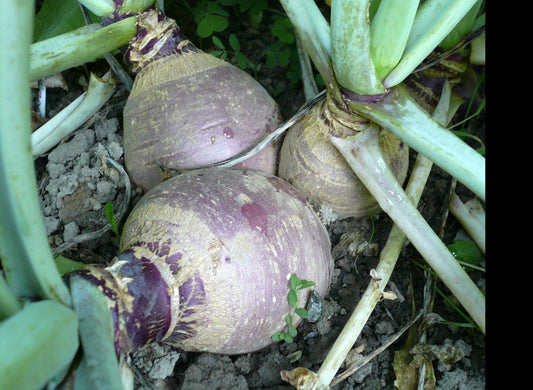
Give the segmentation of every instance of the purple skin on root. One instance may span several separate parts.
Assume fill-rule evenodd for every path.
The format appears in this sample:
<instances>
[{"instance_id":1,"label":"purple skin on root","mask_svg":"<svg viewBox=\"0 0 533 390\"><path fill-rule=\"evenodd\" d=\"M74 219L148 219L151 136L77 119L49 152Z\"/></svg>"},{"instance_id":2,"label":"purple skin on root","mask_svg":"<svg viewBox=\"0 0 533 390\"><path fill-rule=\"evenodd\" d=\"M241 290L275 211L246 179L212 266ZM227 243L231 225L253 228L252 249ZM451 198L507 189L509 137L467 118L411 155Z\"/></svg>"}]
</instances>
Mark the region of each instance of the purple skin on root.
<instances>
[{"instance_id":1,"label":"purple skin on root","mask_svg":"<svg viewBox=\"0 0 533 390\"><path fill-rule=\"evenodd\" d=\"M345 98L348 100L360 102L367 103L375 102L380 100L387 95L387 92L381 94L373 95L361 95L354 92L345 88L341 87L341 91Z\"/></svg>"},{"instance_id":2,"label":"purple skin on root","mask_svg":"<svg viewBox=\"0 0 533 390\"><path fill-rule=\"evenodd\" d=\"M183 170L193 169L223 161L250 149L281 124L281 114L278 106L262 85L244 71L196 48L185 36L172 19L165 18L161 13L147 12L139 22L139 32L129 45L126 56L138 73L124 110L124 155L126 168L132 181L147 191L162 181L162 172L178 173ZM237 164L235 168L253 168L275 173L278 146L275 142L245 161ZM150 31L158 21L162 21L161 31ZM165 43L158 42L161 36L165 37Z\"/></svg>"},{"instance_id":3,"label":"purple skin on root","mask_svg":"<svg viewBox=\"0 0 533 390\"><path fill-rule=\"evenodd\" d=\"M306 201L291 186L280 179L260 171L211 168L189 172L168 180L147 193L136 205L125 224L121 239L121 252L116 262L106 268L94 266L77 273L95 285L106 295L115 325L115 347L118 354L141 348L158 341L170 344L187 351L203 351L228 354L241 354L255 351L272 344L271 335L286 328L285 317L291 310L287 300L290 274L296 273L299 278L314 281L316 290L322 297L328 290L333 264L328 233ZM309 291L301 292L300 301L305 305Z\"/></svg>"},{"instance_id":4,"label":"purple skin on root","mask_svg":"<svg viewBox=\"0 0 533 390\"><path fill-rule=\"evenodd\" d=\"M132 279L127 285L128 292L133 299L131 306L132 312L125 311L122 316L125 321L127 333L132 343L133 349L138 349L161 339L166 333L170 325L170 298L167 291L167 286L158 269L152 262L145 258L137 259L133 254L133 250L129 250L122 253L118 256L118 260L127 260L120 270L121 276Z\"/></svg>"},{"instance_id":5,"label":"purple skin on root","mask_svg":"<svg viewBox=\"0 0 533 390\"><path fill-rule=\"evenodd\" d=\"M135 87L124 109L124 155L126 167L133 182L147 190L161 182L161 171L158 162L172 171L188 170L225 160L249 149L275 129L281 121L278 107L265 90L257 86L255 80L243 75L243 71L235 67L225 65L197 73L194 78L185 77L159 84L152 89L135 93ZM276 146L271 145L247 161L246 167L264 170L270 173L275 173ZM146 109L155 90L160 95L156 104L151 103L151 109ZM242 89L250 91L249 95L241 93ZM159 107L167 107L163 112ZM156 139L154 133L159 135Z\"/></svg>"},{"instance_id":6,"label":"purple skin on root","mask_svg":"<svg viewBox=\"0 0 533 390\"><path fill-rule=\"evenodd\" d=\"M211 168L189 172L168 180L147 193L131 213L123 232L121 246L124 251L140 246L160 258L174 281L182 280L174 290L179 293L179 310L174 312L178 319L171 334L162 341L189 351L207 351L216 353L237 354L255 351L272 343L271 335L287 326L284 320L290 309L287 300L290 274L296 273L300 279L314 280L318 294L324 295L328 288L332 265L329 240L325 229L306 201L292 186L278 178L259 171ZM135 239L137 232L157 232L150 235L149 243L164 242L160 245L142 243ZM166 250L169 236L175 253ZM304 291L301 298L304 305L309 291ZM167 224L170 209L172 214L171 222ZM150 219L145 218L150 209ZM148 337L138 337L143 341Z\"/></svg>"}]
</instances>

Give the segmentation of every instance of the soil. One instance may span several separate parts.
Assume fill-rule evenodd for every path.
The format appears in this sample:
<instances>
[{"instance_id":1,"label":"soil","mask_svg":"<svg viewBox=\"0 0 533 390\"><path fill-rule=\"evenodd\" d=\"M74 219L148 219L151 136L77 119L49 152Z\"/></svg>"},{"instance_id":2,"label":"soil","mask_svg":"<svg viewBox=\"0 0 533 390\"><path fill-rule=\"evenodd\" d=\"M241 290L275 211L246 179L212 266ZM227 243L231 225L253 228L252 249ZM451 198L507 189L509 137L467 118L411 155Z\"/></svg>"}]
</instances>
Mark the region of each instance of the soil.
<instances>
[{"instance_id":1,"label":"soil","mask_svg":"<svg viewBox=\"0 0 533 390\"><path fill-rule=\"evenodd\" d=\"M197 390L293 389L290 384L282 380L279 372L302 366L316 372L371 280L370 273L377 265L379 253L385 242L392 224L387 215L381 214L369 219L336 219L323 208L317 207L330 235L335 266L334 277L328 294L321 302L321 316L315 321L303 322L293 343L278 342L258 352L237 356L184 352L168 346L158 344L131 355L130 362L135 374L135 389L170 389ZM66 257L87 263L109 263L118 251L117 241L105 217L105 204L111 201L115 210L130 209L142 196L141 190L133 186L129 202L125 194L127 178L105 161L105 156L123 165L122 136L122 111L128 91L120 85L113 98L90 120L46 155L35 160L44 220L52 249ZM396 299L379 301L339 373L384 345L385 349L331 389L337 390L364 389L395 389L395 354L406 347L409 332L398 333L424 305L424 286L429 283L427 274L419 267L424 261L414 248L406 242L387 288L395 293ZM434 369L437 389L485 389L485 338L477 328L456 326L465 321L451 305L437 294L427 318L439 318L422 332L411 331L417 342L416 348L409 348L413 368L423 359ZM447 199L453 180L440 169L435 166L419 206L420 211L447 245L464 233L456 220L447 213ZM89 70L102 75L107 67L104 61L97 62L62 73L67 89L49 88L46 117L50 118L83 92ZM305 100L301 87L289 88L282 69L263 67L255 76L268 90L283 89L275 98L281 107L284 118L289 118ZM265 60L258 48L269 44L269 33L249 28L243 30L240 36L243 53L257 63ZM472 271L471 276L480 287L484 288L484 273ZM465 201L473 196L459 184L456 190ZM440 281L435 284L448 297L452 296ZM485 132L480 119L477 125L479 134Z\"/></svg>"}]
</instances>

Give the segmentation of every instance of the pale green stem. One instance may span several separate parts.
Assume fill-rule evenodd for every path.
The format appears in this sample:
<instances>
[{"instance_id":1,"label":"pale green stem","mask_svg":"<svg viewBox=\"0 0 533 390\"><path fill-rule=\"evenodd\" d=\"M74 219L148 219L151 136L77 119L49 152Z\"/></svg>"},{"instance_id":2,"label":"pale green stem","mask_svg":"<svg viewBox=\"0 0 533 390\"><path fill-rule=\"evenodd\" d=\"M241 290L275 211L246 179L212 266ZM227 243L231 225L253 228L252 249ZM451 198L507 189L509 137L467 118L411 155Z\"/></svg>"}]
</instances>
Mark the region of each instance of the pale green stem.
<instances>
[{"instance_id":1,"label":"pale green stem","mask_svg":"<svg viewBox=\"0 0 533 390\"><path fill-rule=\"evenodd\" d=\"M78 336L78 319L75 312L60 303L49 300L26 303L23 309L3 322L0 327L0 374L0 390L38 390L48 388L55 388L55 386L47 386L48 382L57 378L58 374L64 372L66 367L70 365L79 347Z\"/></svg>"},{"instance_id":2,"label":"pale green stem","mask_svg":"<svg viewBox=\"0 0 533 390\"><path fill-rule=\"evenodd\" d=\"M8 284L16 297L37 297L54 299L68 305L70 304L70 295L57 270L51 253L38 199L30 137L31 132L30 103L29 52L32 36L34 1L2 1L0 16L0 79L0 156L0 255Z\"/></svg>"},{"instance_id":3,"label":"pale green stem","mask_svg":"<svg viewBox=\"0 0 533 390\"><path fill-rule=\"evenodd\" d=\"M316 5L314 1L304 0L279 0L291 21L302 44L309 55L318 71L321 75L329 92L335 96L339 96L338 87L333 71L331 63L331 42L330 38L331 30L328 23Z\"/></svg>"},{"instance_id":4,"label":"pale green stem","mask_svg":"<svg viewBox=\"0 0 533 390\"><path fill-rule=\"evenodd\" d=\"M485 51L485 33L474 40L471 44L471 51L469 59L470 63L474 65L485 65L486 56Z\"/></svg>"},{"instance_id":5,"label":"pale green stem","mask_svg":"<svg viewBox=\"0 0 533 390\"><path fill-rule=\"evenodd\" d=\"M121 14L125 14L131 12L141 12L147 8L154 4L154 0L124 0L123 4L121 5L119 13Z\"/></svg>"},{"instance_id":6,"label":"pale green stem","mask_svg":"<svg viewBox=\"0 0 533 390\"><path fill-rule=\"evenodd\" d=\"M464 38L471 32L473 32L472 28L476 20L481 6L484 0L477 0L476 2L465 15L457 24L452 30L439 44L439 48L446 51L452 48Z\"/></svg>"},{"instance_id":7,"label":"pale green stem","mask_svg":"<svg viewBox=\"0 0 533 390\"><path fill-rule=\"evenodd\" d=\"M21 309L21 305L16 297L12 292L9 287L4 277L0 274L0 322L4 319L16 313Z\"/></svg>"},{"instance_id":8,"label":"pale green stem","mask_svg":"<svg viewBox=\"0 0 533 390\"><path fill-rule=\"evenodd\" d=\"M78 0L78 2L88 9L93 13L98 16L103 17L112 13L115 11L115 4L113 0Z\"/></svg>"},{"instance_id":9,"label":"pale green stem","mask_svg":"<svg viewBox=\"0 0 533 390\"><path fill-rule=\"evenodd\" d=\"M350 101L349 106L355 111L379 124L404 141L412 148L429 158L437 165L456 178L483 200L485 199L485 158L456 136L443 127L422 109L415 102L403 86L399 85L391 90L388 96L376 102L368 103Z\"/></svg>"},{"instance_id":10,"label":"pale green stem","mask_svg":"<svg viewBox=\"0 0 533 390\"><path fill-rule=\"evenodd\" d=\"M311 62L309 56L303 47L299 38L296 35L296 45L298 53L302 75L302 82L304 91L304 95L306 100L307 101L313 98L318 94L318 89L314 77Z\"/></svg>"},{"instance_id":11,"label":"pale green stem","mask_svg":"<svg viewBox=\"0 0 533 390\"><path fill-rule=\"evenodd\" d=\"M418 66L439 44L453 29L473 6L477 0L427 0L422 3L417 12L405 50L399 63L383 81L383 84L388 88L398 85L415 70Z\"/></svg>"},{"instance_id":12,"label":"pale green stem","mask_svg":"<svg viewBox=\"0 0 533 390\"><path fill-rule=\"evenodd\" d=\"M369 12L370 0L334 0L331 5L331 30L332 62L335 75L339 84L348 89L362 95L375 95L383 93L385 89L378 76L372 59L371 48Z\"/></svg>"},{"instance_id":13,"label":"pale green stem","mask_svg":"<svg viewBox=\"0 0 533 390\"><path fill-rule=\"evenodd\" d=\"M109 81L109 72L101 79L91 73L88 90L75 100L68 106L39 128L33 132L31 136L33 155L38 156L47 152L84 123L98 111L102 106L112 95L115 89L115 84L113 80Z\"/></svg>"},{"instance_id":14,"label":"pale green stem","mask_svg":"<svg viewBox=\"0 0 533 390\"><path fill-rule=\"evenodd\" d=\"M104 295L99 289L81 276L74 274L70 279L73 306L79 318L79 332L83 353L81 365L83 369L76 371L75 384L80 384L82 388L105 389L123 389L119 366L114 346L114 327L113 320Z\"/></svg>"},{"instance_id":15,"label":"pale green stem","mask_svg":"<svg viewBox=\"0 0 533 390\"><path fill-rule=\"evenodd\" d=\"M322 364L317 374L318 389L330 384L348 353L355 343L378 302L382 299L384 290L391 276L405 240L405 235L397 225L393 225L386 243L380 254L380 259L375 271L381 280L371 280L366 290ZM417 205L420 199L433 165L429 159L419 154L414 164L410 178L405 190L413 205ZM445 84L443 93L434 113L435 119L442 123L445 122L449 108L451 91L449 84Z\"/></svg>"},{"instance_id":16,"label":"pale green stem","mask_svg":"<svg viewBox=\"0 0 533 390\"><path fill-rule=\"evenodd\" d=\"M412 148L425 155L440 167L455 177L482 199L485 200L485 162L483 157L461 140L439 125L415 103L403 86L398 85L390 91L386 97L372 103L367 103L368 99L348 102L351 109L365 116L386 128L408 144ZM368 13L369 0L337 0L332 3L331 29L332 39L332 55L336 74L328 79L328 93L335 90L335 85L329 85L330 81L335 83L335 76L341 85L361 95L374 95L382 91L377 84L374 65L371 58ZM415 19L403 58L393 72L399 69L408 70L404 77L387 86L393 85L408 76L438 44L472 7L476 0L427 0L420 8ZM309 45L319 46L316 33L302 0L282 0L282 4L297 31L306 31L306 34L300 34L303 44L314 62L322 65L318 68L321 75L328 74L327 61L321 61L317 49L309 50ZM311 1L307 5L311 7L315 4Z\"/></svg>"},{"instance_id":17,"label":"pale green stem","mask_svg":"<svg viewBox=\"0 0 533 390\"><path fill-rule=\"evenodd\" d=\"M485 332L485 299L480 291L432 229L409 199L395 178L382 156L378 141L378 127L372 127L358 135L344 139L332 138L332 142L340 151L359 178L378 202L381 208L405 234L414 246L463 306L478 325L482 332Z\"/></svg>"},{"instance_id":18,"label":"pale green stem","mask_svg":"<svg viewBox=\"0 0 533 390\"><path fill-rule=\"evenodd\" d=\"M396 0L382 0L370 26L370 38L372 58L379 78L382 79L389 74L392 69L397 65L401 58L405 48L418 6L419 0L398 1Z\"/></svg>"},{"instance_id":19,"label":"pale green stem","mask_svg":"<svg viewBox=\"0 0 533 390\"><path fill-rule=\"evenodd\" d=\"M30 80L34 81L58 72L93 61L107 53L125 45L134 37L137 31L136 26L137 18L133 16L102 28L97 24L86 26L65 34L35 43L31 45L30 58Z\"/></svg>"},{"instance_id":20,"label":"pale green stem","mask_svg":"<svg viewBox=\"0 0 533 390\"><path fill-rule=\"evenodd\" d=\"M457 194L453 193L449 205L450 212L454 215L482 252L485 253L485 234L484 211L479 201L471 200L466 204L461 201Z\"/></svg>"}]
</instances>

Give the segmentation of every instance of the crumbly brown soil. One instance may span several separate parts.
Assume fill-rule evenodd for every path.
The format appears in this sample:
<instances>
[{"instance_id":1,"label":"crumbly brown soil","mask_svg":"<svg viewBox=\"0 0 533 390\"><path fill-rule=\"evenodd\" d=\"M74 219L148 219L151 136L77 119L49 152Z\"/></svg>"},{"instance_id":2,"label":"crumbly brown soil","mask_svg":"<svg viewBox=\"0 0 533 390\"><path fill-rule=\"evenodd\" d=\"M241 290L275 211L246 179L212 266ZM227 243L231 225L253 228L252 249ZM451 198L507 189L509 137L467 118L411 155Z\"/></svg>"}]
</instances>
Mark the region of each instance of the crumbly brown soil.
<instances>
[{"instance_id":1,"label":"crumbly brown soil","mask_svg":"<svg viewBox=\"0 0 533 390\"><path fill-rule=\"evenodd\" d=\"M256 353L234 356L183 352L160 344L132 355L131 360L135 373L136 389L221 389L289 389L294 388L280 378L280 371L304 366L316 372L349 317L370 280L370 271L375 267L391 226L391 220L383 214L367 219L332 220L325 209L316 209L322 213L330 235L335 263L335 272L329 293L322 303L322 315L316 322L306 322L298 328L299 333L293 343L280 342ZM90 120L47 155L36 160L39 187L44 216L52 248L71 247L61 251L64 256L89 263L107 263L118 253L117 241L110 230L87 237L79 235L98 231L106 226L104 204L111 200L116 211L122 207L124 200L124 179L113 169L104 170L101 156L107 156L122 164L122 110L128 93L123 87L119 87L113 98ZM394 292L398 299L379 302L341 371L349 368L351 364L385 344L423 307L425 286L429 279L419 265L425 262L408 242L402 252L387 289ZM477 329L438 322L425 329L426 340L417 348L424 351L415 357L425 356L435 369L436 389L485 389L485 338ZM461 227L451 215L447 215L447 198L453 181L445 172L435 166L418 208L436 232L449 244L461 231ZM336 390L365 389L395 389L394 354L405 346L408 335L404 333L374 358L332 388ZM63 73L68 90L48 89L47 118L52 116L79 95L88 76L86 68L79 67ZM264 61L260 48L270 44L267 25L264 32L245 27L239 35L243 51L255 63ZM304 101L302 89L285 88L283 92L275 97L280 105L284 118L290 117ZM269 69L264 65L256 78L269 90L287 83L282 69ZM466 322L441 296L435 295L431 312L450 322ZM99 61L89 65L92 71L102 74L108 65ZM471 277L480 287L484 287L484 273L474 272ZM129 208L141 197L141 191L133 187ZM466 201L472 195L459 185L457 191ZM437 280L436 285L446 296L451 297L445 286ZM484 134L482 118L476 125L478 134Z\"/></svg>"}]
</instances>

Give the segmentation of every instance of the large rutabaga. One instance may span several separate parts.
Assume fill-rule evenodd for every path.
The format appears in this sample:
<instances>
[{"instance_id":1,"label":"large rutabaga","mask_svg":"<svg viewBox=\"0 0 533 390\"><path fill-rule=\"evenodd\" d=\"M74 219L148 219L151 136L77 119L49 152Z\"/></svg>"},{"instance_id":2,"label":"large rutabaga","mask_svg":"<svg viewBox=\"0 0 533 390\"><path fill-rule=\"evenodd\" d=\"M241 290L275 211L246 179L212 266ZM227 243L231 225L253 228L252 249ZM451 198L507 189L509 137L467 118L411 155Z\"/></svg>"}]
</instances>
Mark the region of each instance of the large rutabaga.
<instances>
[{"instance_id":1,"label":"large rutabaga","mask_svg":"<svg viewBox=\"0 0 533 390\"><path fill-rule=\"evenodd\" d=\"M293 187L281 179L257 170L239 170L219 168L207 168L186 173L168 180L149 191L135 207L125 225L121 239L120 254L115 263L105 269L93 267L84 272L87 278L100 286L106 295L116 323L116 348L120 352L143 347L155 341L169 343L185 350L232 354L252 352L272 343L271 335L286 328L285 316L291 311L287 298L290 277L294 272L301 279L314 281L316 291L322 296L327 292L333 265L328 234L309 204ZM305 305L310 291L300 291L301 304Z\"/></svg>"},{"instance_id":2,"label":"large rutabaga","mask_svg":"<svg viewBox=\"0 0 533 390\"><path fill-rule=\"evenodd\" d=\"M139 71L124 110L124 150L126 167L133 182L147 190L162 181L162 174L182 171L205 166L225 160L251 148L275 129L281 121L279 107L265 89L247 73L232 65L198 49L183 35L174 21L152 12L140 19L139 30L143 32L131 43L128 58ZM254 168L275 174L277 147L274 143L237 167Z\"/></svg>"}]
</instances>

